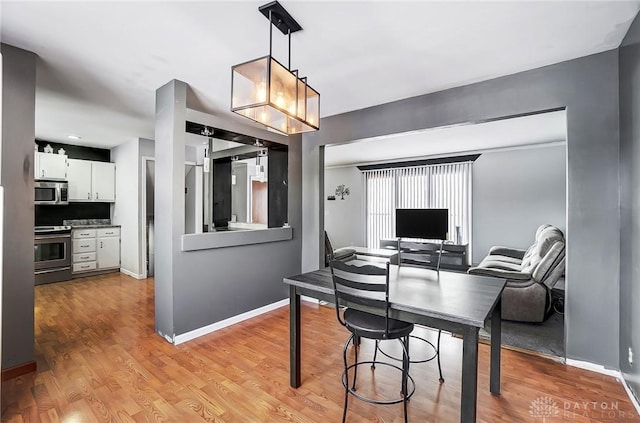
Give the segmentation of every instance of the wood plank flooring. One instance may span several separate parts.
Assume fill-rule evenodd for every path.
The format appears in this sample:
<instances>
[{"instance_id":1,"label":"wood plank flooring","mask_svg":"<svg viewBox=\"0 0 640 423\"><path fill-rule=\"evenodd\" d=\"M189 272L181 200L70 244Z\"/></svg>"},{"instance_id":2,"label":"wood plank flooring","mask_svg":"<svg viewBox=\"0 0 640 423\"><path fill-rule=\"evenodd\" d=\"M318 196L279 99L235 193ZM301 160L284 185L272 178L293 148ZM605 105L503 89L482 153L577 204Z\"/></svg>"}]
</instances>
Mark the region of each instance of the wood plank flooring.
<instances>
[{"instance_id":1,"label":"wood plank flooring","mask_svg":"<svg viewBox=\"0 0 640 423\"><path fill-rule=\"evenodd\" d=\"M334 309L307 303L303 304L303 386L296 391L288 386L288 307L283 308L178 346L172 346L154 332L154 292L152 279L140 281L118 274L35 287L36 345L38 372L2 383L2 422L340 422L343 400L341 350L348 333L336 323ZM556 361L503 349L502 396L493 396L488 391L489 347L479 345L479 422L640 422L620 383L613 378L566 366ZM439 384L436 362L413 365L411 372L418 386L409 405L410 422L459 422L462 341L444 333L442 339L442 361L445 384ZM351 398L347 422L402 422L402 405L376 406ZM364 393L375 379L378 395L397 395L400 377L379 366L373 374L369 369L359 372L359 386ZM415 359L427 353L418 343L411 343L412 354ZM372 354L372 344L365 341L360 354ZM420 329L423 336L435 340L436 332ZM398 352L396 344L384 344L385 352Z\"/></svg>"}]
</instances>

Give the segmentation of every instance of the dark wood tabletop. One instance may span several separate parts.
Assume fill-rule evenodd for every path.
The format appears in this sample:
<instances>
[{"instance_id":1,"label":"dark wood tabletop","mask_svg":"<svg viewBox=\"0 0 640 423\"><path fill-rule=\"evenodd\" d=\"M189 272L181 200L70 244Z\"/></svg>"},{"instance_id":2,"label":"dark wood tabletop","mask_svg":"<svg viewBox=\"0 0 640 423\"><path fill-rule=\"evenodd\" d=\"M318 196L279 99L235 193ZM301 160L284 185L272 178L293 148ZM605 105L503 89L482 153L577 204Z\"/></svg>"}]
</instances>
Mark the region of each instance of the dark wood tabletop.
<instances>
[{"instance_id":1,"label":"dark wood tabletop","mask_svg":"<svg viewBox=\"0 0 640 423\"><path fill-rule=\"evenodd\" d=\"M504 279L450 272L405 266L390 265L389 291L391 308L434 318L445 319L449 321L482 328L500 297L506 283ZM333 289L330 270L326 268L317 271L289 277L284 279L284 283L332 295ZM365 265L371 262L361 262ZM349 263L358 263L355 260Z\"/></svg>"},{"instance_id":2,"label":"dark wood tabletop","mask_svg":"<svg viewBox=\"0 0 640 423\"><path fill-rule=\"evenodd\" d=\"M425 268L391 265L389 271L389 286L390 316L397 319L463 334L460 421L464 423L475 422L477 413L478 349L479 330L489 321L491 326L490 393L500 395L501 306L501 296L507 280ZM283 282L290 286L290 383L295 389L301 385L301 329L300 296L305 295L333 302L333 283L329 268L285 278ZM357 259L348 262L357 265L386 265L379 263Z\"/></svg>"}]
</instances>

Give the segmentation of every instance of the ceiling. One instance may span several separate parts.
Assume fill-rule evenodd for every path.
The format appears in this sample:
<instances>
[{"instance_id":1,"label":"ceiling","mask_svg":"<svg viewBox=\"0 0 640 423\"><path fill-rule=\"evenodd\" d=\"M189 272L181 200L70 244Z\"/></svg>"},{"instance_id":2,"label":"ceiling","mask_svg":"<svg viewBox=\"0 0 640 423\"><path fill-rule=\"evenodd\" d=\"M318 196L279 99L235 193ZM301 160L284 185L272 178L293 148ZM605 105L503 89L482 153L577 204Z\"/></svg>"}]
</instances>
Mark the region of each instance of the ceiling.
<instances>
[{"instance_id":1,"label":"ceiling","mask_svg":"<svg viewBox=\"0 0 640 423\"><path fill-rule=\"evenodd\" d=\"M559 111L473 124L430 129L361 140L344 144L327 146L325 150L325 167L337 166L356 165L409 160L436 156L475 153L483 151L508 148L516 148L555 144L566 141L566 112Z\"/></svg>"},{"instance_id":2,"label":"ceiling","mask_svg":"<svg viewBox=\"0 0 640 423\"><path fill-rule=\"evenodd\" d=\"M154 138L155 90L174 78L187 82L193 90L191 107L217 115L230 115L248 124L249 120L230 114L230 66L268 54L269 23L256 9L266 1L134 2L17 2L1 1L1 41L37 53L36 137L46 140L93 146L111 147L139 137ZM298 69L321 94L321 116L327 116L501 76L617 48L640 7L638 1L630 2L499 2L369 1L339 2L282 0L283 5L305 29L292 35L292 67ZM286 63L286 37L274 30L274 56ZM71 142L67 135L79 135L83 139Z\"/></svg>"}]
</instances>

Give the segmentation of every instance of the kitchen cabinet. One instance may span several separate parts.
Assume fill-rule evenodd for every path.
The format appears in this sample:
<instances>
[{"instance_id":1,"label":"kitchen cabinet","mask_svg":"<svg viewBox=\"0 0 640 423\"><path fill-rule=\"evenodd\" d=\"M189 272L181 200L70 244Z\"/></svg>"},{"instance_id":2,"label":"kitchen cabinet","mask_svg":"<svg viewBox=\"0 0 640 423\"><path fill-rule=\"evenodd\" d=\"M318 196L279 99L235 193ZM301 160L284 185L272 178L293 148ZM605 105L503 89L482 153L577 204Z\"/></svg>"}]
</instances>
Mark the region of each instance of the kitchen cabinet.
<instances>
[{"instance_id":1,"label":"kitchen cabinet","mask_svg":"<svg viewBox=\"0 0 640 423\"><path fill-rule=\"evenodd\" d=\"M74 228L72 231L72 274L78 276L86 276L86 272L100 272L108 270L119 270L120 266L120 227L104 227L102 228Z\"/></svg>"},{"instance_id":2,"label":"kitchen cabinet","mask_svg":"<svg viewBox=\"0 0 640 423\"><path fill-rule=\"evenodd\" d=\"M97 245L97 267L99 270L117 267L119 268L120 264L120 228L106 228L98 230Z\"/></svg>"},{"instance_id":3,"label":"kitchen cabinet","mask_svg":"<svg viewBox=\"0 0 640 423\"><path fill-rule=\"evenodd\" d=\"M91 193L91 174L92 162L90 161L74 159L68 159L68 193L69 201L91 201L92 198Z\"/></svg>"},{"instance_id":4,"label":"kitchen cabinet","mask_svg":"<svg viewBox=\"0 0 640 423\"><path fill-rule=\"evenodd\" d=\"M92 188L92 197L94 201L111 202L115 202L115 166L113 163L105 162L92 162L91 184Z\"/></svg>"},{"instance_id":5,"label":"kitchen cabinet","mask_svg":"<svg viewBox=\"0 0 640 423\"><path fill-rule=\"evenodd\" d=\"M35 152L34 161L34 179L59 180L67 180L67 156L65 155L39 152Z\"/></svg>"},{"instance_id":6,"label":"kitchen cabinet","mask_svg":"<svg viewBox=\"0 0 640 423\"><path fill-rule=\"evenodd\" d=\"M69 193L69 201L98 202L115 202L115 164L107 162L101 162L73 159L69 159L68 177Z\"/></svg>"}]
</instances>

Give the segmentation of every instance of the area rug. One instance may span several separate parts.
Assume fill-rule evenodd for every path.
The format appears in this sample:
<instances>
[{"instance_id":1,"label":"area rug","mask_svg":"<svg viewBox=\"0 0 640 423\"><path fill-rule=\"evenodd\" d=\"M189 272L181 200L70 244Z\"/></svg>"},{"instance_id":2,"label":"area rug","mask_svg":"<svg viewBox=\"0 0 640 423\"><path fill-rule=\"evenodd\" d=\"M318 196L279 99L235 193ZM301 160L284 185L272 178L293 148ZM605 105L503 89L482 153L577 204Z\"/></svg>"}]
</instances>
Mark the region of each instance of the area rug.
<instances>
[{"instance_id":1,"label":"area rug","mask_svg":"<svg viewBox=\"0 0 640 423\"><path fill-rule=\"evenodd\" d=\"M564 343L564 318L562 314L554 312L548 319L541 323L526 323L507 321L502 322L501 338L503 346L512 347L517 350L530 351L552 357L559 358L565 358ZM490 326L484 329L481 329L479 334L481 341L488 342L490 339Z\"/></svg>"}]
</instances>

